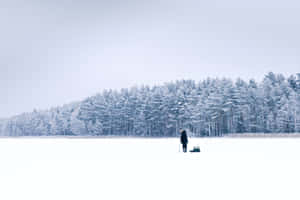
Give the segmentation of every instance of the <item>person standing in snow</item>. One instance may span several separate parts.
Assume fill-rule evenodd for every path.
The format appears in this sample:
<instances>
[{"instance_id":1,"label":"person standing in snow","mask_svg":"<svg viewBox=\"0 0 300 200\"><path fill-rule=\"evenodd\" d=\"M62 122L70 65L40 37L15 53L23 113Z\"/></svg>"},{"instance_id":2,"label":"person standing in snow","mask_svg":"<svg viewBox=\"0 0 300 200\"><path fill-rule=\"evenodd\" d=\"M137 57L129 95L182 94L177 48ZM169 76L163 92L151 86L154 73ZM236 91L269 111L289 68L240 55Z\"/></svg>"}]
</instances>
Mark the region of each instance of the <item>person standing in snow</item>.
<instances>
[{"instance_id":1,"label":"person standing in snow","mask_svg":"<svg viewBox=\"0 0 300 200\"><path fill-rule=\"evenodd\" d=\"M181 129L180 131L181 135L180 140L183 148L183 152L186 153L187 152L187 148L188 140L187 134L185 130Z\"/></svg>"}]
</instances>

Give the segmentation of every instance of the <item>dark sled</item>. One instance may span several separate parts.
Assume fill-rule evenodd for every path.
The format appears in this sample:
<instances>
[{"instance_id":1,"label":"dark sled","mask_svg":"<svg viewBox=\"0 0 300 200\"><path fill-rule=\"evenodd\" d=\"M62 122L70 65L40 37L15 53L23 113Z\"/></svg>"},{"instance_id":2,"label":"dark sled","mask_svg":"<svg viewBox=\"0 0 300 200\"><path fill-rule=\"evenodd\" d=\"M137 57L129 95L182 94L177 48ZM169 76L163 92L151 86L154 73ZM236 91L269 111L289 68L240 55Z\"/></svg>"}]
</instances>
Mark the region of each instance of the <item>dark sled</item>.
<instances>
[{"instance_id":1,"label":"dark sled","mask_svg":"<svg viewBox=\"0 0 300 200\"><path fill-rule=\"evenodd\" d=\"M197 153L201 152L200 149L200 148L201 147L197 146L193 148L194 149L189 151L192 153Z\"/></svg>"}]
</instances>

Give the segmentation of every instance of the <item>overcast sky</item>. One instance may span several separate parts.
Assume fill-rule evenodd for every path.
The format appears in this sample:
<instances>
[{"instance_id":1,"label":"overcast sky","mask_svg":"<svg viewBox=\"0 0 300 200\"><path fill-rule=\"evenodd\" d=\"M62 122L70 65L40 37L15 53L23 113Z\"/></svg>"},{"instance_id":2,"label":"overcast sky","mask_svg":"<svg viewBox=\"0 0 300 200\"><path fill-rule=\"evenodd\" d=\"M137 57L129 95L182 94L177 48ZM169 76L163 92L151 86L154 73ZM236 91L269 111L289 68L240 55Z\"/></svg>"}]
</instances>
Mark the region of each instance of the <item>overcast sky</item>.
<instances>
[{"instance_id":1,"label":"overcast sky","mask_svg":"<svg viewBox=\"0 0 300 200\"><path fill-rule=\"evenodd\" d=\"M136 0L129 1L123 0L46 0L42 1L34 0L2 0L0 4L0 85L1 92L0 105L0 117L7 117L24 112L31 111L35 108L44 109L82 99L108 88L116 89L135 85L148 84L152 85L178 79L192 79L199 80L209 77L254 78L261 81L265 73L271 71L287 75L300 72L300 4L298 0L253 0L249 1L233 0Z\"/></svg>"}]
</instances>

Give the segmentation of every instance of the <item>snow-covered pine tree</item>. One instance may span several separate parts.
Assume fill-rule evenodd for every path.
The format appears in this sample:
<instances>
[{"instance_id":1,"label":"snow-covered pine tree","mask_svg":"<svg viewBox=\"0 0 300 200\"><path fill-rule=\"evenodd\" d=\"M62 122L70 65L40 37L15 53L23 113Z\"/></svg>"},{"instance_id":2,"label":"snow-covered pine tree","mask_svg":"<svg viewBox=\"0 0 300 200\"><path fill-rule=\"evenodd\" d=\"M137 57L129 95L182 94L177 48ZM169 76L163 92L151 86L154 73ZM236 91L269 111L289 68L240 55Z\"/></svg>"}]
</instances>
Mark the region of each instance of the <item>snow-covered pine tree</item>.
<instances>
[{"instance_id":1,"label":"snow-covered pine tree","mask_svg":"<svg viewBox=\"0 0 300 200\"><path fill-rule=\"evenodd\" d=\"M19 136L42 135L104 135L143 136L178 136L179 127L191 130L194 136L218 136L229 133L255 132L259 133L268 132L300 132L300 74L286 78L281 74L268 73L260 84L251 79L248 83L240 79L234 83L229 79L207 79L196 83L192 80L181 80L151 87L147 86L135 87L118 91L106 90L81 102L69 104L48 110L22 114L5 120L0 121L1 135Z\"/></svg>"}]
</instances>

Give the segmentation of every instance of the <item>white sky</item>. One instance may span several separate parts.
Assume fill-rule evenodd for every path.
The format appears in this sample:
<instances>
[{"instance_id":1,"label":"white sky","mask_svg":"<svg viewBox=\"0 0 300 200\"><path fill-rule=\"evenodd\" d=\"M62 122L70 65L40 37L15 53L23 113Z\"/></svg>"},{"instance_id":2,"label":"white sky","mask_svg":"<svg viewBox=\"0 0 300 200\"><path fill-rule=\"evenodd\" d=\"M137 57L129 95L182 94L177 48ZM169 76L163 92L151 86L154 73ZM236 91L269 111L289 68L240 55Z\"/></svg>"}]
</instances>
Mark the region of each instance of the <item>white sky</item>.
<instances>
[{"instance_id":1,"label":"white sky","mask_svg":"<svg viewBox=\"0 0 300 200\"><path fill-rule=\"evenodd\" d=\"M179 0L127 1L116 0L104 1L54 0L50 1L18 0L3 0L0 7L0 87L1 91L0 108L0 117L5 117L36 109L43 109L79 100L108 88L116 89L136 85L147 84L151 85L178 79L188 78L199 80L208 77L254 78L260 81L266 73L270 71L287 75L300 72L300 12L300 3L295 0L254 0L250 1L226 0L211 0L207 1L191 0L183 1Z\"/></svg>"}]
</instances>

